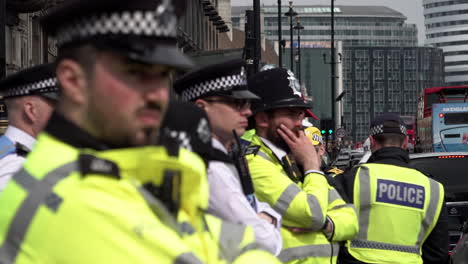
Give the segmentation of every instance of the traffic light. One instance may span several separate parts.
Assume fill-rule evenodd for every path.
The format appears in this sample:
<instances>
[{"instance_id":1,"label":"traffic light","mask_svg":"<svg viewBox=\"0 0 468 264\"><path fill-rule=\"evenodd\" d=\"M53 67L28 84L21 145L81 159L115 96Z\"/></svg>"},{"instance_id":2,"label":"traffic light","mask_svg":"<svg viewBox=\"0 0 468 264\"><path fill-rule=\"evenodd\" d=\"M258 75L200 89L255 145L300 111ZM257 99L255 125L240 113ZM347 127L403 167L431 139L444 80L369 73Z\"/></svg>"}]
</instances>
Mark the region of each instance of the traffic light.
<instances>
[{"instance_id":1,"label":"traffic light","mask_svg":"<svg viewBox=\"0 0 468 264\"><path fill-rule=\"evenodd\" d=\"M330 119L322 119L320 122L321 131L322 135L333 135L335 127L334 120Z\"/></svg>"}]
</instances>

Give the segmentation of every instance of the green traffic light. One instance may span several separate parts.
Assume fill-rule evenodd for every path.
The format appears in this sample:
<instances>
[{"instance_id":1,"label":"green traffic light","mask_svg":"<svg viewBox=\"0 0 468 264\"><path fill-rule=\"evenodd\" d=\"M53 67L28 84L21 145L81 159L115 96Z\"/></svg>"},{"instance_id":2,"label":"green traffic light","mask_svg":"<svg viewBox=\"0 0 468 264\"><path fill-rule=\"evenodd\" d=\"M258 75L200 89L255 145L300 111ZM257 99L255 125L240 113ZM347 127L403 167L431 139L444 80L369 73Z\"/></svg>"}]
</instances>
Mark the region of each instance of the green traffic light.
<instances>
[{"instance_id":1,"label":"green traffic light","mask_svg":"<svg viewBox=\"0 0 468 264\"><path fill-rule=\"evenodd\" d=\"M325 134L326 131L325 130L321 130L321 133L324 134Z\"/></svg>"},{"instance_id":2,"label":"green traffic light","mask_svg":"<svg viewBox=\"0 0 468 264\"><path fill-rule=\"evenodd\" d=\"M328 132L330 133L328 134L332 134L333 132L333 130L331 128Z\"/></svg>"}]
</instances>

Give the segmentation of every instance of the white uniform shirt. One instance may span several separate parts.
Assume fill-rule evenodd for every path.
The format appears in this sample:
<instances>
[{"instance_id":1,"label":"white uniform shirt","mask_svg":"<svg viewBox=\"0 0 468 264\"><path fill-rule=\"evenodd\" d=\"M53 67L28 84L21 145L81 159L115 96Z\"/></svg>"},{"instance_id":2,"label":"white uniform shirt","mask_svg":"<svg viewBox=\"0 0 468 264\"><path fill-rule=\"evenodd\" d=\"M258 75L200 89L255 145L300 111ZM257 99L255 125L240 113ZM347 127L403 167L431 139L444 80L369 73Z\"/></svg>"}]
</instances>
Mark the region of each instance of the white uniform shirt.
<instances>
[{"instance_id":1,"label":"white uniform shirt","mask_svg":"<svg viewBox=\"0 0 468 264\"><path fill-rule=\"evenodd\" d=\"M15 153L6 156L0 159L0 193L4 189L8 182L11 178L13 174L20 170L25 159L24 157L20 156ZM23 131L15 127L10 125L7 129L4 135L9 138L13 143L18 142L26 147L31 150L36 140L31 136Z\"/></svg>"},{"instance_id":2,"label":"white uniform shirt","mask_svg":"<svg viewBox=\"0 0 468 264\"><path fill-rule=\"evenodd\" d=\"M243 192L240 180L228 167L224 162L216 161L210 161L208 168L208 178L210 189L209 207L208 212L228 221L252 226L254 230L256 241L264 246L267 250L276 255L279 254L282 248L282 239L280 234L281 220L281 216L266 203L256 200L257 206L257 212L254 211ZM276 226L261 218L256 213L263 212L275 218L277 223ZM223 145L216 139L212 139L212 143L213 147L226 153L228 152Z\"/></svg>"}]
</instances>

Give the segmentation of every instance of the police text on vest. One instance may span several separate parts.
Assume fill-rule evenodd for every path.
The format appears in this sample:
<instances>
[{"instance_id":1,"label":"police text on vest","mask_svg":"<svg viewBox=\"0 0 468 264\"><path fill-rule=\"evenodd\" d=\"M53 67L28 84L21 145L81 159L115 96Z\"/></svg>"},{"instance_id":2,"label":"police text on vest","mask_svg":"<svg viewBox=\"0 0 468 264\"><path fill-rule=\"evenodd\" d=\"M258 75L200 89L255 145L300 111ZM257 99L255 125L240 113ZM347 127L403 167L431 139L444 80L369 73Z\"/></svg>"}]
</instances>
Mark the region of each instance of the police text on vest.
<instances>
[{"instance_id":1,"label":"police text on vest","mask_svg":"<svg viewBox=\"0 0 468 264\"><path fill-rule=\"evenodd\" d=\"M377 193L377 197L376 201L386 203L417 208L422 209L424 208L425 196L425 190L423 186L401 182L394 181L388 180L378 179L377 184L378 189Z\"/></svg>"}]
</instances>

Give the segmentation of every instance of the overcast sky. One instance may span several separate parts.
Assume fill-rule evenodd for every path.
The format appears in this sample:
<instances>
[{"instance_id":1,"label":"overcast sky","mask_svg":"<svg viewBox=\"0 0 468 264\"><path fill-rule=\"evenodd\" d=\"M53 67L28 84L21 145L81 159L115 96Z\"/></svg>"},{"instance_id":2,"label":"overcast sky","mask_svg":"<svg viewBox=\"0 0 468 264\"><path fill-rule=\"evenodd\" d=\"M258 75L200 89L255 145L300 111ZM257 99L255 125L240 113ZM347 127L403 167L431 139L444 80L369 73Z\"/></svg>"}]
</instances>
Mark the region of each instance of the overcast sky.
<instances>
[{"instance_id":1,"label":"overcast sky","mask_svg":"<svg viewBox=\"0 0 468 264\"><path fill-rule=\"evenodd\" d=\"M334 5L380 5L389 7L394 9L402 13L408 17L407 23L412 23L417 24L419 34L418 37L420 46L423 45L425 37L424 34L424 20L423 13L422 0L336 0ZM294 0L293 3L299 5L330 5L330 0ZM252 5L253 0L232 0L232 5ZM260 4L271 5L276 5L278 0L260 0ZM288 0L282 0L282 5L288 5Z\"/></svg>"}]
</instances>

